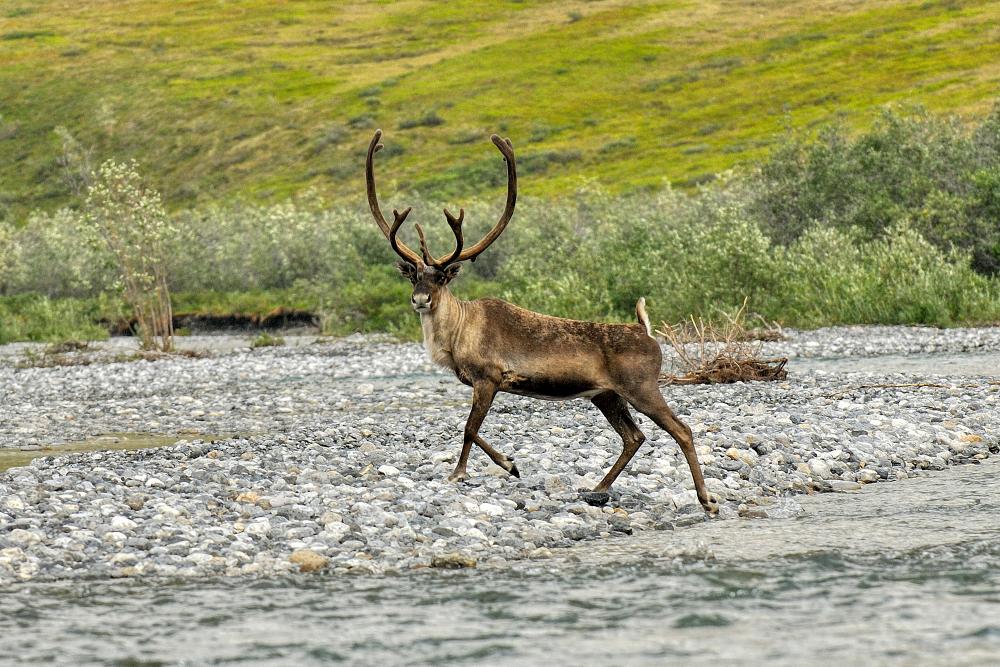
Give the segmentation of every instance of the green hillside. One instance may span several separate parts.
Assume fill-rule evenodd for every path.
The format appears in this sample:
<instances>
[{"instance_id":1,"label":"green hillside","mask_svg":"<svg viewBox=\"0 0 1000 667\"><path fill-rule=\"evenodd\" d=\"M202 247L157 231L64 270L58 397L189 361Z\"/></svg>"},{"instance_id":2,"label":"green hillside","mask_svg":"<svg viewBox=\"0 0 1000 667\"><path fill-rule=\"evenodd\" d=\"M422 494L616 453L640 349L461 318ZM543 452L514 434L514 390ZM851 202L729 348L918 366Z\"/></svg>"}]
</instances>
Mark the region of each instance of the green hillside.
<instances>
[{"instance_id":1,"label":"green hillside","mask_svg":"<svg viewBox=\"0 0 1000 667\"><path fill-rule=\"evenodd\" d=\"M172 207L241 196L272 201L309 187L360 199L363 152L376 126L386 131L382 172L386 186L419 190L439 198L465 196L502 187L503 171L487 135L496 130L512 137L522 167L524 195L546 195L569 191L588 181L618 192L672 181L689 184L763 153L789 119L795 127L808 127L841 114L858 123L870 119L870 108L889 102L916 102L932 109L981 114L1000 85L1000 13L993 2L822 2L818 0L702 3L617 0L579 2L267 2L13 0L0 10L0 216L16 220L35 207L50 209L69 200L70 190L59 164L62 143L54 128L65 125L97 162L108 157L135 157Z\"/></svg>"}]
</instances>

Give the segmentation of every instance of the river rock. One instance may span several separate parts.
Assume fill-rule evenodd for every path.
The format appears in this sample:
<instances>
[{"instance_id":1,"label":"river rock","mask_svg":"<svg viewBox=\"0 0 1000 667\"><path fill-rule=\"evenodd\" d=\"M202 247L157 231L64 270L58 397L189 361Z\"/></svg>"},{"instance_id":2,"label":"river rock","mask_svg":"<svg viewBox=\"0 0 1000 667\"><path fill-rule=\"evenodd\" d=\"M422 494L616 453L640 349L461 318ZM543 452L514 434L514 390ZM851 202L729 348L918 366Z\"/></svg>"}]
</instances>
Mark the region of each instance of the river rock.
<instances>
[{"instance_id":1,"label":"river rock","mask_svg":"<svg viewBox=\"0 0 1000 667\"><path fill-rule=\"evenodd\" d=\"M831 489L836 492L851 492L860 490L862 486L860 483L852 481L836 480L830 480L829 483Z\"/></svg>"},{"instance_id":2,"label":"river rock","mask_svg":"<svg viewBox=\"0 0 1000 667\"><path fill-rule=\"evenodd\" d=\"M318 571L324 569L330 563L328 558L310 549L302 549L293 552L289 558L289 562L298 565L299 571L305 573Z\"/></svg>"},{"instance_id":3,"label":"river rock","mask_svg":"<svg viewBox=\"0 0 1000 667\"><path fill-rule=\"evenodd\" d=\"M436 555L431 560L430 566L434 568L449 569L476 568L477 563L476 559L468 555L456 552Z\"/></svg>"}]
</instances>

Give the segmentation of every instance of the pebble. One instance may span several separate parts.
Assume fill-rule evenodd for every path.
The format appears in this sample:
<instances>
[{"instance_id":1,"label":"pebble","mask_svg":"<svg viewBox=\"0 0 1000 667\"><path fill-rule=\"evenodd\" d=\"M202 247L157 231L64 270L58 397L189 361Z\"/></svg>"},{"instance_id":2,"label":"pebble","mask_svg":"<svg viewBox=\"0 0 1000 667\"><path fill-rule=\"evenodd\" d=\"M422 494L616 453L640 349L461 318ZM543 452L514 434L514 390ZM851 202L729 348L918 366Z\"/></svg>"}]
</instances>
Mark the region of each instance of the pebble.
<instances>
[{"instance_id":1,"label":"pebble","mask_svg":"<svg viewBox=\"0 0 1000 667\"><path fill-rule=\"evenodd\" d=\"M127 532L131 531L137 527L137 523L123 516L114 516L111 521L110 524L113 529L117 531Z\"/></svg>"},{"instance_id":2,"label":"pebble","mask_svg":"<svg viewBox=\"0 0 1000 667\"><path fill-rule=\"evenodd\" d=\"M832 490L836 492L851 492L860 490L862 486L860 483L852 481L836 480L831 480L829 483Z\"/></svg>"},{"instance_id":3,"label":"pebble","mask_svg":"<svg viewBox=\"0 0 1000 667\"><path fill-rule=\"evenodd\" d=\"M300 572L307 573L318 571L324 569L330 563L328 558L310 549L301 549L292 553L289 558L289 562L298 565Z\"/></svg>"},{"instance_id":4,"label":"pebble","mask_svg":"<svg viewBox=\"0 0 1000 667\"><path fill-rule=\"evenodd\" d=\"M450 569L473 568L477 567L477 560L470 556L463 554L454 552L434 556L429 565L434 568Z\"/></svg>"},{"instance_id":5,"label":"pebble","mask_svg":"<svg viewBox=\"0 0 1000 667\"><path fill-rule=\"evenodd\" d=\"M879 476L876 471L869 469L863 469L858 471L856 477L858 482L863 483L871 483L879 481Z\"/></svg>"}]
</instances>

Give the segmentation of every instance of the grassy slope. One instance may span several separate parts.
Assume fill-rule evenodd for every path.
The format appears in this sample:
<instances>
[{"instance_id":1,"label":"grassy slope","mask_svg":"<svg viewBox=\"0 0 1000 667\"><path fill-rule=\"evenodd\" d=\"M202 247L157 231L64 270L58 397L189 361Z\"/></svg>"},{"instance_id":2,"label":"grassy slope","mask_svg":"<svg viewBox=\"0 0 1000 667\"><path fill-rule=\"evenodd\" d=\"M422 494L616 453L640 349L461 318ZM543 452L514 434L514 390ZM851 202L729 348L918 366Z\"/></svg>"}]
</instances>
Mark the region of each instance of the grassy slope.
<instances>
[{"instance_id":1,"label":"grassy slope","mask_svg":"<svg viewBox=\"0 0 1000 667\"><path fill-rule=\"evenodd\" d=\"M818 0L763 0L753 3L620 0L553 2L408 1L343 3L246 1L209 3L196 0L13 0L0 8L0 216L18 218L33 207L53 207L69 198L56 160L61 148L52 128L65 124L99 158L135 156L174 207L238 195L275 199L310 186L360 199L362 154L376 125L386 130L387 155L383 160L384 187L421 189L446 199L501 187L504 173L487 134L499 130L512 138L523 169L522 193L549 196L593 180L615 190L697 180L761 153L789 117L794 126L810 126L837 113L867 123L870 107L892 101L920 102L935 110L982 112L1000 84L1000 21L992 2L837 2ZM441 124L400 128L428 118Z\"/></svg>"}]
</instances>

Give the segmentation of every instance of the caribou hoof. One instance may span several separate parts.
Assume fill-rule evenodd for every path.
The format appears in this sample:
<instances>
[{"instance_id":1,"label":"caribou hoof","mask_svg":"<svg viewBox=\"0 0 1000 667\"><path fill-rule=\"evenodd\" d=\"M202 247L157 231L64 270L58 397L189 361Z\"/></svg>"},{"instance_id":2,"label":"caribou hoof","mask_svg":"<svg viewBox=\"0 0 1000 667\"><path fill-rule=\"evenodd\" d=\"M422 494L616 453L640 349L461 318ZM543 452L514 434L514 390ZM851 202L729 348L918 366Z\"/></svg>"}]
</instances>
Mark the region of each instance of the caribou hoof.
<instances>
[{"instance_id":1,"label":"caribou hoof","mask_svg":"<svg viewBox=\"0 0 1000 667\"><path fill-rule=\"evenodd\" d=\"M599 507L607 504L610 499L610 494L603 491L580 491L580 497L582 500L590 505Z\"/></svg>"},{"instance_id":2,"label":"caribou hoof","mask_svg":"<svg viewBox=\"0 0 1000 667\"><path fill-rule=\"evenodd\" d=\"M516 478L521 478L517 467L513 460L508 460L510 467L507 472L512 476Z\"/></svg>"},{"instance_id":3,"label":"caribou hoof","mask_svg":"<svg viewBox=\"0 0 1000 667\"><path fill-rule=\"evenodd\" d=\"M702 501L701 503L704 509L708 514L713 515L718 514L720 505L719 504L720 501L718 496L714 493L709 493L707 501Z\"/></svg>"},{"instance_id":4,"label":"caribou hoof","mask_svg":"<svg viewBox=\"0 0 1000 667\"><path fill-rule=\"evenodd\" d=\"M463 470L455 470L448 478L449 482L457 483L461 482L467 478L467 473Z\"/></svg>"}]
</instances>

